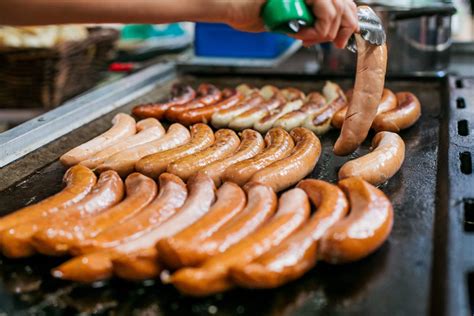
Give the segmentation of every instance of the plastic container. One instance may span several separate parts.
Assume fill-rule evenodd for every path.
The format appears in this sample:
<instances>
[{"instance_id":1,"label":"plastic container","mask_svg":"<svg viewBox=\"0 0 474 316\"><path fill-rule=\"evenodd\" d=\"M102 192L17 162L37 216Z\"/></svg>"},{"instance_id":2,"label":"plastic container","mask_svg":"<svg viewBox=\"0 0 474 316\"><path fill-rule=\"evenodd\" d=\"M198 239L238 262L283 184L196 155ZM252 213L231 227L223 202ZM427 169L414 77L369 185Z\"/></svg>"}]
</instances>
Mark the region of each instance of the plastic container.
<instances>
[{"instance_id":1,"label":"plastic container","mask_svg":"<svg viewBox=\"0 0 474 316\"><path fill-rule=\"evenodd\" d=\"M252 58L274 58L278 56L291 46L294 40L286 35L273 33L250 33L238 31L224 24L202 23L196 23L195 34L195 56L212 57Z\"/></svg>"}]
</instances>

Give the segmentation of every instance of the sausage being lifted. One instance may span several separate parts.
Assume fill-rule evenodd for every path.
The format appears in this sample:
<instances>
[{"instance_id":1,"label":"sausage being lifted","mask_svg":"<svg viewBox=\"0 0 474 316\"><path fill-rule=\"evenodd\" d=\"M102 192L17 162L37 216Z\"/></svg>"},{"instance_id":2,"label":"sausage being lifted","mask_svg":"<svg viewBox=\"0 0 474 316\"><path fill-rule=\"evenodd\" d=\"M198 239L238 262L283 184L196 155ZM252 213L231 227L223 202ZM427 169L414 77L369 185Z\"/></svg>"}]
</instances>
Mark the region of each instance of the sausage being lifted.
<instances>
[{"instance_id":1,"label":"sausage being lifted","mask_svg":"<svg viewBox=\"0 0 474 316\"><path fill-rule=\"evenodd\" d=\"M360 177L374 185L378 185L383 183L392 177L402 166L405 156L405 145L403 140L398 134L389 132L379 132L374 138L372 143L373 151L368 154L353 160L349 161L343 165L339 171L339 178L342 179L350 177Z\"/></svg>"},{"instance_id":2,"label":"sausage being lifted","mask_svg":"<svg viewBox=\"0 0 474 316\"><path fill-rule=\"evenodd\" d=\"M395 95L398 101L398 106L395 108L380 114L375 119L372 126L375 131L380 132L378 131L398 132L401 130L408 128L415 124L421 115L421 106L417 97L413 94L409 92L400 92Z\"/></svg>"},{"instance_id":3,"label":"sausage being lifted","mask_svg":"<svg viewBox=\"0 0 474 316\"><path fill-rule=\"evenodd\" d=\"M357 70L353 94L342 128L341 133L334 147L334 153L337 155L348 155L357 149L367 136L377 112L377 108L381 100L384 86L387 61L387 50L386 45L376 46L363 39L361 35L355 33L358 54L357 61Z\"/></svg>"}]
</instances>

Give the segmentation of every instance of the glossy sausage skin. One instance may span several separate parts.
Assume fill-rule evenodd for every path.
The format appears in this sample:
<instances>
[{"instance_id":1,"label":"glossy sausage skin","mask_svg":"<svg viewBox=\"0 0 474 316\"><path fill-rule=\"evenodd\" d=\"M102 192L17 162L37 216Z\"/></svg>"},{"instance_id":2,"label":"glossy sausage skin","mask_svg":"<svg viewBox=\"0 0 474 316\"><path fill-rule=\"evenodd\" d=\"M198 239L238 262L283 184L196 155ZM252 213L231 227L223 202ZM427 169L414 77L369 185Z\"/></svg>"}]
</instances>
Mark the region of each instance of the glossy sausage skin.
<instances>
[{"instance_id":1,"label":"glossy sausage skin","mask_svg":"<svg viewBox=\"0 0 474 316\"><path fill-rule=\"evenodd\" d=\"M390 132L379 132L374 138L372 144L373 151L356 159L349 161L343 165L339 171L339 179L342 179L350 177L360 177L366 181L374 185L379 185L385 182L396 174L401 167L405 158L405 145L403 140L398 134Z\"/></svg>"},{"instance_id":2,"label":"glossy sausage skin","mask_svg":"<svg viewBox=\"0 0 474 316\"><path fill-rule=\"evenodd\" d=\"M400 92L396 94L396 98L398 101L398 106L391 110L376 116L372 126L374 130L378 132L382 131L395 132L399 132L404 129L408 128L415 124L421 115L421 106L417 97L413 94L409 92Z\"/></svg>"},{"instance_id":3,"label":"glossy sausage skin","mask_svg":"<svg viewBox=\"0 0 474 316\"><path fill-rule=\"evenodd\" d=\"M205 167L212 163L221 159L224 159L232 155L237 149L240 144L240 140L233 130L226 129L220 129L215 134L215 141L213 145L202 151L197 153L180 159L168 165L167 172L171 173L176 175L185 181L204 167Z\"/></svg>"},{"instance_id":4,"label":"glossy sausage skin","mask_svg":"<svg viewBox=\"0 0 474 316\"><path fill-rule=\"evenodd\" d=\"M67 185L64 189L58 193L33 205L27 206L4 217L0 218L0 232L18 225L33 221L38 218L57 212L62 208L66 208L82 200L91 190L96 183L96 177L92 171L84 166L77 165L68 169L64 176L63 181Z\"/></svg>"},{"instance_id":5,"label":"glossy sausage skin","mask_svg":"<svg viewBox=\"0 0 474 316\"><path fill-rule=\"evenodd\" d=\"M243 113L257 106L265 101L264 97L258 91L254 91L246 96L242 101L231 107L226 109L221 110L213 114L211 121L212 125L217 128L227 127L234 118Z\"/></svg>"},{"instance_id":6,"label":"glossy sausage skin","mask_svg":"<svg viewBox=\"0 0 474 316\"><path fill-rule=\"evenodd\" d=\"M33 243L36 249L40 249L42 254L57 255L62 255L67 253L71 245L75 245L82 240L96 236L101 232L108 228L119 224L123 222L137 214L153 200L157 192L157 186L154 180L138 173L133 173L125 180L126 192L126 198L120 203L100 214L87 218L80 218L77 220L69 219L56 223L52 223L46 228L36 233L33 237Z\"/></svg>"},{"instance_id":7,"label":"glossy sausage skin","mask_svg":"<svg viewBox=\"0 0 474 316\"><path fill-rule=\"evenodd\" d=\"M101 164L110 157L118 153L129 149L139 145L153 141L160 138L165 134L165 130L159 121L153 118L149 118L138 122L136 125L138 133L127 138L113 145L108 147L94 155L88 159L79 163L89 168L93 169Z\"/></svg>"},{"instance_id":8,"label":"glossy sausage skin","mask_svg":"<svg viewBox=\"0 0 474 316\"><path fill-rule=\"evenodd\" d=\"M136 163L135 168L137 171L154 178L165 172L169 164L184 157L195 154L211 146L214 141L214 134L210 127L204 124L199 123L191 127L191 140L186 144L179 147L147 156L141 159Z\"/></svg>"},{"instance_id":9,"label":"glossy sausage skin","mask_svg":"<svg viewBox=\"0 0 474 316\"><path fill-rule=\"evenodd\" d=\"M146 118L150 117L158 119L162 119L166 111L171 107L177 105L182 105L191 102L196 96L196 92L191 86L187 85L175 84L172 88L171 93L171 97L168 101L161 103L152 103L135 106L132 111L133 115L142 118Z\"/></svg>"},{"instance_id":10,"label":"glossy sausage skin","mask_svg":"<svg viewBox=\"0 0 474 316\"><path fill-rule=\"evenodd\" d=\"M367 136L377 112L377 108L381 100L384 86L387 61L387 50L386 45L376 46L372 45L361 37L361 35L356 34L357 47L358 51L357 70L353 95L342 127L341 133L333 148L336 155L348 155L357 149Z\"/></svg>"},{"instance_id":11,"label":"glossy sausage skin","mask_svg":"<svg viewBox=\"0 0 474 316\"><path fill-rule=\"evenodd\" d=\"M112 122L113 126L108 131L77 147L60 156L60 160L62 164L68 166L75 165L110 146L111 146L130 136L134 135L136 132L136 127L135 120L129 115L123 113L119 113L113 118Z\"/></svg>"},{"instance_id":12,"label":"glossy sausage skin","mask_svg":"<svg viewBox=\"0 0 474 316\"><path fill-rule=\"evenodd\" d=\"M272 111L286 103L286 99L278 92L277 95L255 107L239 115L232 120L229 124L229 128L236 130L242 130L248 128L252 128L256 122L262 118L267 115Z\"/></svg>"},{"instance_id":13,"label":"glossy sausage skin","mask_svg":"<svg viewBox=\"0 0 474 316\"><path fill-rule=\"evenodd\" d=\"M189 258L192 258L191 265L198 265L219 253L221 253L244 238L251 234L263 225L272 217L276 210L277 204L277 198L275 193L270 187L254 183L247 186L248 202L244 210L209 237L201 242L190 246L188 250Z\"/></svg>"},{"instance_id":14,"label":"glossy sausage skin","mask_svg":"<svg viewBox=\"0 0 474 316\"><path fill-rule=\"evenodd\" d=\"M31 222L24 223L4 231L0 236L3 253L8 257L17 258L30 256L36 252L32 243L32 238L36 232L48 228L50 224L59 221L64 221L65 217L71 219L91 216L106 210L119 202L122 198L124 194L123 182L115 171L109 171L102 174L96 184L88 195L79 202L61 210L55 213L47 213Z\"/></svg>"},{"instance_id":15,"label":"glossy sausage skin","mask_svg":"<svg viewBox=\"0 0 474 316\"><path fill-rule=\"evenodd\" d=\"M279 207L275 216L266 224L243 240L231 247L226 251L211 258L198 268L186 268L179 270L171 276L171 282L180 292L194 296L204 296L226 291L235 285L229 277L229 272L232 267L238 265L246 264L278 245L299 228L308 218L310 211L310 205L306 193L300 189L296 188L284 193L281 197L279 203Z\"/></svg>"},{"instance_id":16,"label":"glossy sausage skin","mask_svg":"<svg viewBox=\"0 0 474 316\"><path fill-rule=\"evenodd\" d=\"M298 279L315 266L318 258L318 242L327 230L346 215L348 211L348 202L343 192L335 185L320 180L308 179L300 182L297 187L304 190L309 197L316 210L308 222L300 229L280 244L250 263L237 265L231 269L230 276L235 283L243 287L252 288L275 288L291 281Z\"/></svg>"},{"instance_id":17,"label":"glossy sausage skin","mask_svg":"<svg viewBox=\"0 0 474 316\"><path fill-rule=\"evenodd\" d=\"M173 269L196 265L195 258L193 255L193 250L194 245L210 237L224 225L231 220L244 209L246 202L246 196L244 191L234 183L226 182L221 186L217 192L217 201L212 206L208 213L199 220L174 236L160 240L157 244L157 249L160 254L160 258L164 265Z\"/></svg>"},{"instance_id":18,"label":"glossy sausage skin","mask_svg":"<svg viewBox=\"0 0 474 316\"><path fill-rule=\"evenodd\" d=\"M183 205L188 195L186 186L182 180L171 174L165 173L159 176L159 183L160 191L156 198L140 212L125 222L110 227L102 232L94 238L89 238L71 248L72 254L81 254L88 253L99 250L109 249L127 241L132 240L154 229L175 215Z\"/></svg>"},{"instance_id":19,"label":"glossy sausage skin","mask_svg":"<svg viewBox=\"0 0 474 316\"><path fill-rule=\"evenodd\" d=\"M126 280L135 281L139 281L158 278L163 269L158 260L158 253L153 247L152 249L131 254L118 256L112 259L113 269L114 275Z\"/></svg>"},{"instance_id":20,"label":"glossy sausage skin","mask_svg":"<svg viewBox=\"0 0 474 316\"><path fill-rule=\"evenodd\" d=\"M265 133L269 131L277 120L288 113L298 110L303 106L303 99L295 99L288 102L276 109L272 111L264 117L254 124L254 129L262 133Z\"/></svg>"},{"instance_id":21,"label":"glossy sausage skin","mask_svg":"<svg viewBox=\"0 0 474 316\"><path fill-rule=\"evenodd\" d=\"M294 185L312 172L318 161L321 153L321 144L317 136L312 132L305 128L298 127L292 130L290 134L294 140L296 144L289 156L273 163L267 167L257 172L251 177L250 182L256 182L270 186L277 192L284 190Z\"/></svg>"},{"instance_id":22,"label":"glossy sausage skin","mask_svg":"<svg viewBox=\"0 0 474 316\"><path fill-rule=\"evenodd\" d=\"M108 170L116 170L123 178L134 171L135 165L141 158L164 151L169 150L188 143L191 138L189 131L187 128L180 124L175 123L170 126L166 134L162 138L140 145L136 146L118 153L108 158L100 165L96 169L97 171L102 172Z\"/></svg>"},{"instance_id":23,"label":"glossy sausage skin","mask_svg":"<svg viewBox=\"0 0 474 316\"><path fill-rule=\"evenodd\" d=\"M253 130L248 129L241 132L241 142L239 147L235 153L229 157L224 159L219 160L207 166L200 170L200 172L211 177L218 188L222 182L222 178L226 170L231 166L237 163L251 158L262 152L265 146L264 140L260 133Z\"/></svg>"},{"instance_id":24,"label":"glossy sausage skin","mask_svg":"<svg viewBox=\"0 0 474 316\"><path fill-rule=\"evenodd\" d=\"M230 181L242 186L249 181L256 172L268 166L274 162L287 157L291 152L294 146L294 142L290 135L284 130L280 128L274 128L267 133L265 140L268 145L264 151L249 159L237 163L227 168L223 177L223 181Z\"/></svg>"},{"instance_id":25,"label":"glossy sausage skin","mask_svg":"<svg viewBox=\"0 0 474 316\"><path fill-rule=\"evenodd\" d=\"M349 197L351 205L351 210L349 216L335 224L325 233L320 242L320 249L319 254L320 258L329 263L338 264L351 262L362 259L372 253L382 245L388 237L391 231L393 224L393 206L383 192L362 179L357 177L343 179L338 184Z\"/></svg>"}]
</instances>

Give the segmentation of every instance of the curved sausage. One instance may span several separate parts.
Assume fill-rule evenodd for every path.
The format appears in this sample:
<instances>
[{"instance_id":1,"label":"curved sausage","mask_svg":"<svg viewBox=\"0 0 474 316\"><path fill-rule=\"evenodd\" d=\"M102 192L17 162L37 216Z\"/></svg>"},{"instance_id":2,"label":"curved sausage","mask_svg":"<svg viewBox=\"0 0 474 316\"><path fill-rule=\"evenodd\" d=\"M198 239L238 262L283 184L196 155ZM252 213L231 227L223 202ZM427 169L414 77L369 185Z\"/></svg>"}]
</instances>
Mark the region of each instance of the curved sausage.
<instances>
[{"instance_id":1,"label":"curved sausage","mask_svg":"<svg viewBox=\"0 0 474 316\"><path fill-rule=\"evenodd\" d=\"M232 155L237 149L240 144L240 140L233 130L226 129L220 129L215 134L215 141L213 145L204 150L193 155L187 156L176 161L168 165L167 172L171 173L176 175L185 181L204 167L212 163L221 159L224 159Z\"/></svg>"},{"instance_id":2,"label":"curved sausage","mask_svg":"<svg viewBox=\"0 0 474 316\"><path fill-rule=\"evenodd\" d=\"M248 198L247 206L235 217L206 239L189 247L189 258L192 258L192 265L198 265L219 253L221 253L233 245L237 243L258 229L267 222L275 212L277 205L277 198L275 192L269 187L255 183L253 183L246 187Z\"/></svg>"},{"instance_id":3,"label":"curved sausage","mask_svg":"<svg viewBox=\"0 0 474 316\"><path fill-rule=\"evenodd\" d=\"M157 187L154 180L138 173L133 173L125 180L126 192L126 198L120 203L100 214L89 218L81 218L77 220L70 220L67 218L63 221L56 223L52 223L46 228L37 232L33 237L33 244L40 253L51 255L61 255L66 254L69 250L70 246L76 244L82 240L96 236L102 231L108 228L121 223L132 217L139 212L152 201L155 196L157 191Z\"/></svg>"},{"instance_id":4,"label":"curved sausage","mask_svg":"<svg viewBox=\"0 0 474 316\"><path fill-rule=\"evenodd\" d=\"M303 123L307 117L317 112L326 105L325 99L321 94L317 92L313 92L308 95L307 99L301 108L297 110L288 113L284 115L277 119L273 125L275 127L280 127L284 129L289 132L294 128L302 126Z\"/></svg>"},{"instance_id":5,"label":"curved sausage","mask_svg":"<svg viewBox=\"0 0 474 316\"><path fill-rule=\"evenodd\" d=\"M222 91L218 89L218 88L211 84L201 84L198 88L198 97L194 100L185 104L179 105L175 105L171 107L165 112L165 116L168 120L178 122L180 114L190 110L214 104L218 102L222 99L223 95Z\"/></svg>"},{"instance_id":6,"label":"curved sausage","mask_svg":"<svg viewBox=\"0 0 474 316\"><path fill-rule=\"evenodd\" d=\"M232 120L239 115L257 106L265 101L264 97L257 91L253 91L243 100L235 105L229 108L221 110L213 114L211 121L212 125L217 128L227 127Z\"/></svg>"},{"instance_id":7,"label":"curved sausage","mask_svg":"<svg viewBox=\"0 0 474 316\"><path fill-rule=\"evenodd\" d=\"M211 146L214 141L214 133L210 127L201 123L191 126L191 139L187 144L171 149L147 156L141 159L136 163L135 168L137 171L154 178L165 172L169 164L184 157L195 154Z\"/></svg>"},{"instance_id":8,"label":"curved sausage","mask_svg":"<svg viewBox=\"0 0 474 316\"><path fill-rule=\"evenodd\" d=\"M17 258L30 256L34 254L35 250L32 243L32 238L35 233L43 229L47 229L51 223L62 221L66 218L70 219L91 216L106 210L119 202L122 198L124 194L123 182L115 171L109 171L102 174L96 184L88 195L79 202L61 210L55 213L48 213L34 220L34 221L19 225L4 231L0 236L3 253L8 257Z\"/></svg>"},{"instance_id":9,"label":"curved sausage","mask_svg":"<svg viewBox=\"0 0 474 316\"><path fill-rule=\"evenodd\" d=\"M0 218L0 232L18 225L33 221L38 218L57 212L62 208L66 208L82 200L91 190L96 183L96 176L91 170L83 166L77 165L68 169L64 176L63 180L66 184L66 187L58 193L35 204L27 206L19 210Z\"/></svg>"},{"instance_id":10,"label":"curved sausage","mask_svg":"<svg viewBox=\"0 0 474 316\"><path fill-rule=\"evenodd\" d=\"M211 177L218 188L222 182L222 178L227 168L239 162L252 158L263 150L265 145L263 138L260 133L253 130L248 129L241 132L241 142L239 147L235 153L231 156L227 158L214 162L200 170L200 172Z\"/></svg>"},{"instance_id":11,"label":"curved sausage","mask_svg":"<svg viewBox=\"0 0 474 316\"><path fill-rule=\"evenodd\" d=\"M294 142L290 135L284 130L280 128L274 128L267 133L265 140L268 145L264 151L251 158L232 165L226 169L222 180L236 183L241 186L248 182L253 175L258 171L268 166L274 162L287 157L291 152L294 146Z\"/></svg>"},{"instance_id":12,"label":"curved sausage","mask_svg":"<svg viewBox=\"0 0 474 316\"><path fill-rule=\"evenodd\" d=\"M127 150L136 146L156 140L160 138L165 134L165 130L159 121L153 118L149 118L138 122L136 125L138 133L127 138L113 145L108 147L89 158L79 163L89 168L94 169L105 161L110 157L117 153Z\"/></svg>"},{"instance_id":13,"label":"curved sausage","mask_svg":"<svg viewBox=\"0 0 474 316\"><path fill-rule=\"evenodd\" d=\"M310 205L307 196L303 190L296 188L286 192L281 196L278 209L275 216L266 224L256 231L224 252L211 258L198 268L186 268L179 270L171 276L170 281L180 292L194 296L205 296L221 292L232 288L234 284L229 277L229 271L233 266L246 264L268 251L279 244L291 234L301 227L308 217L310 212Z\"/></svg>"},{"instance_id":14,"label":"curved sausage","mask_svg":"<svg viewBox=\"0 0 474 316\"><path fill-rule=\"evenodd\" d=\"M154 248L147 251L140 251L136 253L118 256L112 259L113 270L113 274L123 279L134 281L139 281L158 278L163 269L158 260L157 252Z\"/></svg>"},{"instance_id":15,"label":"curved sausage","mask_svg":"<svg viewBox=\"0 0 474 316\"><path fill-rule=\"evenodd\" d=\"M277 95L253 108L250 109L234 118L229 124L229 128L237 130L242 130L248 128L253 128L254 124L264 117L272 111L286 103L286 99L278 91Z\"/></svg>"},{"instance_id":16,"label":"curved sausage","mask_svg":"<svg viewBox=\"0 0 474 316\"><path fill-rule=\"evenodd\" d=\"M275 192L279 192L292 186L312 172L318 161L321 153L321 144L318 138L314 133L307 129L298 127L294 129L290 133L296 144L289 156L273 163L261 170L257 172L250 178L250 182L257 182L272 187Z\"/></svg>"},{"instance_id":17,"label":"curved sausage","mask_svg":"<svg viewBox=\"0 0 474 316\"><path fill-rule=\"evenodd\" d=\"M60 156L60 160L62 164L68 166L75 165L110 146L111 146L136 133L136 126L135 121L129 114L119 113L113 118L112 122L113 126L108 131L77 147Z\"/></svg>"},{"instance_id":18,"label":"curved sausage","mask_svg":"<svg viewBox=\"0 0 474 316\"><path fill-rule=\"evenodd\" d=\"M373 151L363 156L345 163L339 171L339 179L358 176L362 178L373 185L378 185L383 183L389 179L398 172L402 165L405 157L405 145L403 140L398 134L390 132L379 132L374 138L372 142Z\"/></svg>"},{"instance_id":19,"label":"curved sausage","mask_svg":"<svg viewBox=\"0 0 474 316\"><path fill-rule=\"evenodd\" d=\"M93 252L93 251L111 248L129 240L132 240L156 228L174 215L183 205L188 195L186 186L182 180L172 174L164 173L159 177L159 183L160 191L156 198L140 212L125 222L112 226L102 232L93 238L89 238L74 245L70 249L72 254L81 254Z\"/></svg>"},{"instance_id":20,"label":"curved sausage","mask_svg":"<svg viewBox=\"0 0 474 316\"><path fill-rule=\"evenodd\" d=\"M415 124L421 115L421 106L417 97L413 94L409 92L400 92L396 94L396 98L398 101L398 106L391 110L378 115L376 117L372 125L373 129L378 132L382 131L395 132L408 128Z\"/></svg>"},{"instance_id":21,"label":"curved sausage","mask_svg":"<svg viewBox=\"0 0 474 316\"><path fill-rule=\"evenodd\" d=\"M275 122L280 118L286 114L292 112L301 108L303 104L303 99L298 99L287 102L287 103L272 111L264 117L254 124L254 129L262 133L265 133L272 128Z\"/></svg>"},{"instance_id":22,"label":"curved sausage","mask_svg":"<svg viewBox=\"0 0 474 316\"><path fill-rule=\"evenodd\" d=\"M244 191L234 183L226 182L221 186L217 192L217 201L212 206L208 213L199 220L174 236L160 240L157 244L157 249L160 254L161 261L168 267L175 269L186 266L192 266L196 264L194 260L192 249L195 244L201 242L212 235L232 219L244 209L246 202L246 196Z\"/></svg>"},{"instance_id":23,"label":"curved sausage","mask_svg":"<svg viewBox=\"0 0 474 316\"><path fill-rule=\"evenodd\" d=\"M61 279L84 283L91 283L110 278L113 271L111 257L116 256L116 255L110 252L102 251L104 252L97 252L82 256L75 257L65 262L51 271L52 276L56 278Z\"/></svg>"},{"instance_id":24,"label":"curved sausage","mask_svg":"<svg viewBox=\"0 0 474 316\"><path fill-rule=\"evenodd\" d=\"M389 200L382 191L361 179L357 177L341 180L338 185L342 188L349 198L351 203L351 210L348 216L328 229L320 241L319 257L328 263L338 264L356 261L368 256L383 244L390 234L393 224L393 207Z\"/></svg>"},{"instance_id":25,"label":"curved sausage","mask_svg":"<svg viewBox=\"0 0 474 316\"><path fill-rule=\"evenodd\" d=\"M135 165L141 158L177 147L185 144L189 141L191 137L188 129L182 125L175 123L170 126L166 134L159 139L140 145L131 148L120 152L108 158L100 165L96 169L97 171L102 172L108 170L116 170L122 177L126 176L134 171Z\"/></svg>"},{"instance_id":26,"label":"curved sausage","mask_svg":"<svg viewBox=\"0 0 474 316\"><path fill-rule=\"evenodd\" d=\"M360 34L355 34L357 45L358 56L357 63L357 70L353 95L342 127L341 133L333 148L336 155L348 155L357 149L367 136L373 121L375 118L378 106L381 100L384 85L387 62L387 49L385 44L380 46L374 46L362 38Z\"/></svg>"},{"instance_id":27,"label":"curved sausage","mask_svg":"<svg viewBox=\"0 0 474 316\"><path fill-rule=\"evenodd\" d=\"M178 84L174 84L171 90L171 97L168 101L161 103L152 103L135 106L132 111L133 115L142 118L146 118L150 117L158 119L162 119L166 111L171 107L177 105L181 105L186 104L192 101L196 96L196 92L191 86L187 85Z\"/></svg>"},{"instance_id":28,"label":"curved sausage","mask_svg":"<svg viewBox=\"0 0 474 316\"><path fill-rule=\"evenodd\" d=\"M221 110L224 110L233 107L244 99L244 95L237 91L234 94L216 104L207 105L202 107L189 110L180 114L178 121L187 126L201 122L206 123L210 122L213 114Z\"/></svg>"}]
</instances>

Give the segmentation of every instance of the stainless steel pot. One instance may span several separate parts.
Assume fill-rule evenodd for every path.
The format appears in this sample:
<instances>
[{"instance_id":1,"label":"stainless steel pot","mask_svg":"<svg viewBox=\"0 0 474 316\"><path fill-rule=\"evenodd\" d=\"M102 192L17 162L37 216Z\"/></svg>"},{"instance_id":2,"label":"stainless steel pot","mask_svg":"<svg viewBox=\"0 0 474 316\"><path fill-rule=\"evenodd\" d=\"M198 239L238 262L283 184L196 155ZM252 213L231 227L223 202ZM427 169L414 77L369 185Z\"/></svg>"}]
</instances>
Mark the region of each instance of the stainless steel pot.
<instances>
[{"instance_id":1,"label":"stainless steel pot","mask_svg":"<svg viewBox=\"0 0 474 316\"><path fill-rule=\"evenodd\" d=\"M409 6L403 7L381 4L370 4L382 19L387 35L387 41L389 56L388 71L393 74L435 73L446 69L449 65L451 42L451 19L456 10L452 4L439 3L434 5L417 7ZM327 72L338 72L353 71L355 66L355 56L351 56L347 50L339 50L330 45L323 48L324 56L322 71Z\"/></svg>"}]
</instances>

